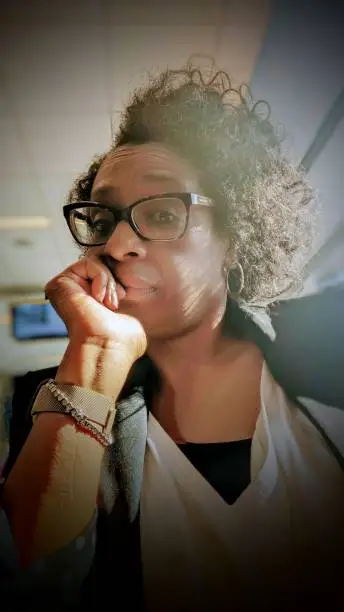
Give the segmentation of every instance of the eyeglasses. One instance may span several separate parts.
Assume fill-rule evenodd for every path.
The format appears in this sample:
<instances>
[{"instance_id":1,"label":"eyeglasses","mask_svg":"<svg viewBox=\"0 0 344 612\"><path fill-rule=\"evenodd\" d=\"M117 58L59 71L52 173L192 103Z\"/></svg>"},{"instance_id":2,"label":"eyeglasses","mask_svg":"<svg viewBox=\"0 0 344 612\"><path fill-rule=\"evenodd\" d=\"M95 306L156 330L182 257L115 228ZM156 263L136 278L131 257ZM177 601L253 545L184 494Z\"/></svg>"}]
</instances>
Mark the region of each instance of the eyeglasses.
<instances>
[{"instance_id":1,"label":"eyeglasses","mask_svg":"<svg viewBox=\"0 0 344 612\"><path fill-rule=\"evenodd\" d=\"M140 199L125 209L112 207L95 202L81 201L63 206L63 212L69 228L75 240L82 246L100 246L106 243L118 225L122 220L127 221L131 227L140 238L151 241L169 241L181 238L187 229L191 205L200 205L210 207L214 206L213 201L209 198L191 193L166 193Z\"/></svg>"}]
</instances>

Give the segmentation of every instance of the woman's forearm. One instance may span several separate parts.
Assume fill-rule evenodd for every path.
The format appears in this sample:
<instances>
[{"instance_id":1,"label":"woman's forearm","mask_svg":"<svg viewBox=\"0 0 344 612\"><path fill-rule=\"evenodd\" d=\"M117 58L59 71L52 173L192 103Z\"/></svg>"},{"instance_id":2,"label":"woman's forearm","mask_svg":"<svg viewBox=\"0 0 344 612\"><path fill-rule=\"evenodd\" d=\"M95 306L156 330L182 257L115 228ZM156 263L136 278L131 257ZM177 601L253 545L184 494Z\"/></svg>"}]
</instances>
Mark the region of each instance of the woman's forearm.
<instances>
[{"instance_id":1,"label":"woman's forearm","mask_svg":"<svg viewBox=\"0 0 344 612\"><path fill-rule=\"evenodd\" d=\"M4 491L4 506L11 525L13 535L23 566L37 559L52 553L68 543L84 530L95 512L104 447L90 435L80 430L71 417L55 413L40 413L22 450L8 478ZM123 354L119 364L117 354L96 350L94 345L78 348L69 346L56 377L56 383L63 382L86 387L116 399L123 385L131 364Z\"/></svg>"},{"instance_id":2,"label":"woman's forearm","mask_svg":"<svg viewBox=\"0 0 344 612\"><path fill-rule=\"evenodd\" d=\"M42 413L37 419L17 461L10 474L4 490L4 507L10 522L13 536L23 565L27 565L36 559L49 554L66 544L82 532L90 520L95 510L103 448L99 442L77 429L71 418L63 415Z\"/></svg>"}]
</instances>

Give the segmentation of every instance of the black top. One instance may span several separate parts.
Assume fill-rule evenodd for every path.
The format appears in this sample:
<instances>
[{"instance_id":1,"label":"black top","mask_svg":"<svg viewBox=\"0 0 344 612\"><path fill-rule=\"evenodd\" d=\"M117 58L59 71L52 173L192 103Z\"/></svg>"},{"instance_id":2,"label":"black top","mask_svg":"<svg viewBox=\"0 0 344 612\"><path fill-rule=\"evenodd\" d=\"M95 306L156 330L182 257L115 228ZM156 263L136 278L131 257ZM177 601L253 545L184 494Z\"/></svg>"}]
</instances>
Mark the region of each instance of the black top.
<instances>
[{"instance_id":1,"label":"black top","mask_svg":"<svg viewBox=\"0 0 344 612\"><path fill-rule=\"evenodd\" d=\"M250 483L251 438L242 440L220 443L190 443L180 444L179 448L193 465L228 504L233 504Z\"/></svg>"}]
</instances>

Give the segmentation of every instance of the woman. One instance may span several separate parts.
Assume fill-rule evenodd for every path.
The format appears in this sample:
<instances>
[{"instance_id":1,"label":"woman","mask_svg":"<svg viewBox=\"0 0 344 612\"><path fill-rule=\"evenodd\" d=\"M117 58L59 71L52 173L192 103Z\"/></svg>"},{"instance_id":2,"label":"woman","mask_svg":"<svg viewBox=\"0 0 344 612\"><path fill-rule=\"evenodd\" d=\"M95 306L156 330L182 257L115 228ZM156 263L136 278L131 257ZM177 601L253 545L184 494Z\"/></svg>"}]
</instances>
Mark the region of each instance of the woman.
<instances>
[{"instance_id":1,"label":"woman","mask_svg":"<svg viewBox=\"0 0 344 612\"><path fill-rule=\"evenodd\" d=\"M267 117L240 92L233 89L226 74L219 72L206 84L199 71L188 68L166 72L135 95L126 109L113 146L76 181L63 212L71 233L84 250L81 259L49 282L45 292L68 327L69 345L53 380L40 386L30 407L34 425L6 480L3 496L4 538L12 535L22 571L15 571L15 558L5 592L58 606L97 606L108 596L152 610L214 610L289 607L306 595L310 603L337 602L339 573L343 560L343 475L331 446L319 432L312 417L274 378L268 359L274 334L265 307L298 284L303 258L310 244L314 197L302 173L294 168L281 153L280 140ZM339 428L344 416L334 408L327 408L331 417Z\"/></svg>"}]
</instances>

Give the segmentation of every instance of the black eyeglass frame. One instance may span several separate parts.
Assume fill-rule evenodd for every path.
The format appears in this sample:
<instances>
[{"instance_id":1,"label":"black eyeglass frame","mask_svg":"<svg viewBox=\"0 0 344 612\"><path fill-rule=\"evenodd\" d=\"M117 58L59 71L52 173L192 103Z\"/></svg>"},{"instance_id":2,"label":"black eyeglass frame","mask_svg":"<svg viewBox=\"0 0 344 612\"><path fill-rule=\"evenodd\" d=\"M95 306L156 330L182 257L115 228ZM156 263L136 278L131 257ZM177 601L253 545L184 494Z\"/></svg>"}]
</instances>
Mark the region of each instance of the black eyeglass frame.
<instances>
[{"instance_id":1,"label":"black eyeglass frame","mask_svg":"<svg viewBox=\"0 0 344 612\"><path fill-rule=\"evenodd\" d=\"M162 193L146 197L136 201L126 208L119 208L102 204L92 201L80 201L64 205L63 208L63 214L66 220L69 229L73 237L80 246L90 247L103 246L109 239L118 224L122 221L126 221L137 235L142 239L147 241L162 242L167 242L177 240L183 237L187 229L189 221L190 209L192 205L198 205L212 207L215 205L213 200L205 196L187 192L177 192L175 193ZM186 210L186 217L185 226L182 232L176 238L158 239L153 239L145 237L140 231L133 218L133 209L143 202L163 198L178 198L183 202ZM99 243L90 244L81 242L75 235L71 227L70 217L70 213L74 210L81 207L98 208L108 211L113 215L114 223L114 229L107 239Z\"/></svg>"}]
</instances>

